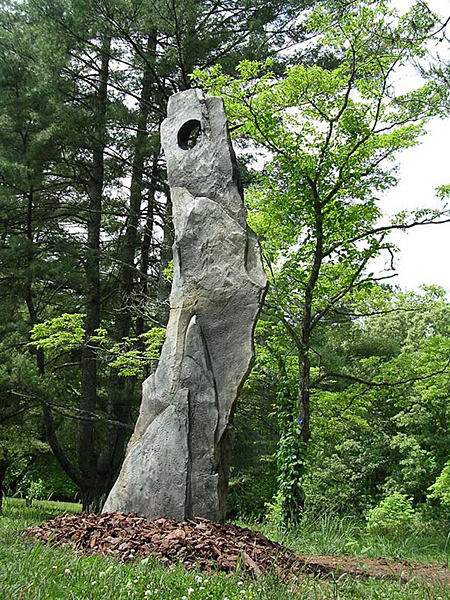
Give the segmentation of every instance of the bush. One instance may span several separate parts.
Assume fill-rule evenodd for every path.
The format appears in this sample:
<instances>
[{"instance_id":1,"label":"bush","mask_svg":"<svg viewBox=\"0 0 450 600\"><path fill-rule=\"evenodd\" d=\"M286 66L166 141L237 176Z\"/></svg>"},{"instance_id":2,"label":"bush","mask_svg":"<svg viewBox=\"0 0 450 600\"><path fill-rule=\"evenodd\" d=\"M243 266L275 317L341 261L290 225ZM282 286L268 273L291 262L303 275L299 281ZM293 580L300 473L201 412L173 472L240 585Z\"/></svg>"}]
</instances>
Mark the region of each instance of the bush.
<instances>
[{"instance_id":1,"label":"bush","mask_svg":"<svg viewBox=\"0 0 450 600\"><path fill-rule=\"evenodd\" d=\"M266 511L265 521L269 529L280 530L287 530L287 525L284 520L283 501L283 495L280 489L274 496L271 502L266 502L265 505L267 512Z\"/></svg>"},{"instance_id":2,"label":"bush","mask_svg":"<svg viewBox=\"0 0 450 600\"><path fill-rule=\"evenodd\" d=\"M419 524L419 519L412 506L412 499L401 493L395 492L381 501L378 506L370 510L367 517L367 529L371 533L397 537L409 533L417 528Z\"/></svg>"},{"instance_id":3,"label":"bush","mask_svg":"<svg viewBox=\"0 0 450 600\"><path fill-rule=\"evenodd\" d=\"M39 480L31 481L26 492L26 500L27 506L32 506L33 500L44 500L46 497L46 487L42 479L37 479Z\"/></svg>"},{"instance_id":4,"label":"bush","mask_svg":"<svg viewBox=\"0 0 450 600\"><path fill-rule=\"evenodd\" d=\"M431 492L427 497L432 500L437 500L441 506L448 510L450 507L450 463L446 463L441 473L437 478L434 484L427 489Z\"/></svg>"}]
</instances>

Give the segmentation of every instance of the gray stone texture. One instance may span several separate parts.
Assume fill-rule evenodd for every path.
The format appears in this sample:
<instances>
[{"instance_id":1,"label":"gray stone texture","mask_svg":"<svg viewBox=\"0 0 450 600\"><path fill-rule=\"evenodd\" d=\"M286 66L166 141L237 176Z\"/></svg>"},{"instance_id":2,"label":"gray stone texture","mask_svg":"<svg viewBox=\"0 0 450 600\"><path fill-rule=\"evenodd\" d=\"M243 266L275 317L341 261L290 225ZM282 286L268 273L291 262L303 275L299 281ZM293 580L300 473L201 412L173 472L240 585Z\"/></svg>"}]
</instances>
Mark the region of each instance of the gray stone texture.
<instances>
[{"instance_id":1,"label":"gray stone texture","mask_svg":"<svg viewBox=\"0 0 450 600\"><path fill-rule=\"evenodd\" d=\"M239 393L253 363L253 332L267 287L267 280L262 267L258 242L254 234L246 225L246 213L242 198L222 100L196 89L176 94L170 98L167 118L161 126L162 145L166 155L175 229L173 286L170 298L170 315L165 341L157 369L144 383L140 413L121 472L102 511L136 512L149 518L174 518L180 520L200 516L216 521L224 521L227 495L231 422Z\"/></svg>"}]
</instances>

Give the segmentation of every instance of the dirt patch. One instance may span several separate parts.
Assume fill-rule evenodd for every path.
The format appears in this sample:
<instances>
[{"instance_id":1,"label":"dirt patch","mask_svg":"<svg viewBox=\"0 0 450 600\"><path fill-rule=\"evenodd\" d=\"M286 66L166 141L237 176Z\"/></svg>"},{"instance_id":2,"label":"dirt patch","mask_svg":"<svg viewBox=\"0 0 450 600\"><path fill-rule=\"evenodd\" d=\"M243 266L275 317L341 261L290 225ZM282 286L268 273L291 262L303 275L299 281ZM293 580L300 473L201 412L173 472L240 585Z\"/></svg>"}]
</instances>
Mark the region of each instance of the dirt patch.
<instances>
[{"instance_id":1,"label":"dirt patch","mask_svg":"<svg viewBox=\"0 0 450 600\"><path fill-rule=\"evenodd\" d=\"M78 552L85 554L101 554L113 556L123 561L145 556L154 556L167 565L183 563L186 568L197 568L204 571L219 570L232 573L238 566L254 576L275 572L284 578L289 578L307 575L326 575L340 577L343 573L353 577L395 578L405 582L415 579L428 583L450 584L450 570L444 566L391 561L383 558L375 559L340 556L305 556L297 555L281 545L268 539L258 532L228 524L222 525L200 518L181 523L173 520L160 519L151 521L133 514L115 513L106 513L101 515L83 514L59 516L27 530L27 534L46 542L61 545L69 544Z\"/></svg>"},{"instance_id":2,"label":"dirt patch","mask_svg":"<svg viewBox=\"0 0 450 600\"><path fill-rule=\"evenodd\" d=\"M414 580L424 583L450 585L450 569L444 565L416 563L406 561L395 561L383 558L372 559L363 557L333 556L316 556L302 556L308 566L309 570L317 569L318 573L335 575L337 577L344 573L354 577L373 577L378 579L393 578L405 583Z\"/></svg>"}]
</instances>

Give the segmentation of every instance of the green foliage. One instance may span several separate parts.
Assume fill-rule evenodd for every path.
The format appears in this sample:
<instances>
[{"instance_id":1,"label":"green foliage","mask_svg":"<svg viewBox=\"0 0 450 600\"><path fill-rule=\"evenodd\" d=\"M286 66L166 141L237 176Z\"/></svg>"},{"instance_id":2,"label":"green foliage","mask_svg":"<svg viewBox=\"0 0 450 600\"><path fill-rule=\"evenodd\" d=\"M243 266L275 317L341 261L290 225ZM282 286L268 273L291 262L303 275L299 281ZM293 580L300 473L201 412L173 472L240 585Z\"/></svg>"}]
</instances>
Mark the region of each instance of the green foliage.
<instances>
[{"instance_id":1,"label":"green foliage","mask_svg":"<svg viewBox=\"0 0 450 600\"><path fill-rule=\"evenodd\" d=\"M265 504L268 511L266 518L275 525L279 526L297 522L300 517L304 502L304 492L302 486L306 460L307 446L301 438L300 433L300 425L295 417L295 397L292 393L288 382L285 378L279 384L274 408L277 419L279 434L277 448L275 455L277 467L277 478L278 490L272 501Z\"/></svg>"},{"instance_id":2,"label":"green foliage","mask_svg":"<svg viewBox=\"0 0 450 600\"><path fill-rule=\"evenodd\" d=\"M227 518L235 518L244 516L248 518L261 518L265 510L265 503L270 501L277 489L276 472L276 456L277 432L276 417L273 413L273 382L269 379L262 378L260 369L254 369L247 380L239 398L233 423L235 432L230 467L230 487L227 505ZM259 367L265 365L258 351L256 359Z\"/></svg>"},{"instance_id":3,"label":"green foliage","mask_svg":"<svg viewBox=\"0 0 450 600\"><path fill-rule=\"evenodd\" d=\"M79 494L79 490L66 474L61 468L53 456L48 454L38 458L26 472L22 479L16 484L15 493L21 496L28 496L28 489L40 481L44 489L41 498L46 499L51 498L57 500L74 500ZM14 477L13 472L10 477Z\"/></svg>"},{"instance_id":4,"label":"green foliage","mask_svg":"<svg viewBox=\"0 0 450 600\"><path fill-rule=\"evenodd\" d=\"M174 272L174 262L172 259L167 266L163 271L163 275L168 281L172 281L173 280Z\"/></svg>"},{"instance_id":5,"label":"green foliage","mask_svg":"<svg viewBox=\"0 0 450 600\"><path fill-rule=\"evenodd\" d=\"M108 350L112 358L109 362L110 367L116 368L120 376L125 377L141 376L150 362L158 359L165 335L165 328L159 327L155 327L136 338L127 337L122 339L120 343L111 345Z\"/></svg>"},{"instance_id":6,"label":"green foliage","mask_svg":"<svg viewBox=\"0 0 450 600\"><path fill-rule=\"evenodd\" d=\"M295 522L299 517L304 501L304 492L302 486L305 469L306 445L301 439L298 424L292 424L289 428L281 433L277 450L278 482L279 489L276 502L281 502L281 511L284 523Z\"/></svg>"},{"instance_id":7,"label":"green foliage","mask_svg":"<svg viewBox=\"0 0 450 600\"><path fill-rule=\"evenodd\" d=\"M20 460L21 457L36 455L49 452L49 445L36 437L37 429L28 428L15 424L0 427L0 458L6 458L12 462Z\"/></svg>"},{"instance_id":8,"label":"green foliage","mask_svg":"<svg viewBox=\"0 0 450 600\"><path fill-rule=\"evenodd\" d=\"M7 0L0 6L0 219L2 223L0 322L0 414L19 413L0 425L0 459L9 460L7 483L19 474L30 458L47 453L41 408L51 406L55 433L67 458L80 471L87 469L79 439L91 441L88 454L93 464L111 440L117 439L117 457L126 443L125 428L114 430L114 420L130 426L137 412L139 380L158 356L165 330L150 324L163 322L159 292L172 276L173 264L163 256L171 246L170 210L164 208L164 175L159 158L159 123L166 110L166 99L173 91L190 86L187 77L194 67L219 64L194 76L202 86L224 96L236 142L252 154L261 152L258 170L249 172L249 222L260 237L271 284L263 317L257 327L257 364L238 406L236 448L231 471L230 511L261 516L271 497L273 521L297 520L306 495L306 510L362 513L385 496L398 491L422 503L431 484L444 477L430 498L445 503L445 466L450 450L448 427L450 380L446 366L450 350L450 310L443 290L429 289L420 294L405 294L380 285L370 261L397 250L380 225L379 199L395 184L398 153L420 142L427 119L441 109L442 88L435 81L400 97L394 90L399 69L423 57L437 18L420 2L401 18L384 2L294 2L175 2L173 7L145 3L72 1L11 3ZM23 485L44 480L48 492L71 498L74 490L57 470L43 471L35 465ZM279 58L265 60L270 50L306 35L310 38L301 60L292 59L286 71ZM424 209L411 213L399 211L390 224L400 229L436 219L441 212ZM96 359L95 389L86 403L81 372L86 349ZM103 116L97 74L101 72L104 42L111 39ZM311 402L311 439L302 441L305 407ZM84 313L90 303L99 318L86 335ZM88 245L95 217L99 217L98 248ZM93 185L100 189L99 212L91 207ZM299 10L315 5L306 23L298 21ZM77 421L83 402L94 422ZM103 154L95 172L93 153ZM445 201L449 185L436 190ZM88 267L98 257L98 273ZM156 54L152 48L153 31L158 41Z\"/></svg>"},{"instance_id":9,"label":"green foliage","mask_svg":"<svg viewBox=\"0 0 450 600\"><path fill-rule=\"evenodd\" d=\"M435 468L432 451L424 450L422 443L412 435L394 436L389 404L398 401L396 417L410 419L410 411L395 392L379 404L387 409L375 427L375 451L370 450L371 420L383 393L381 385L370 389L363 382L395 382L399 368L404 379L426 376L418 355L399 354L387 332L382 335L396 359L384 367L386 347L378 357L370 340L362 335L366 348L352 346L352 334L358 335L357 318L345 313L364 314L368 304L374 312L382 311L390 302L378 283L393 276L389 271L376 276L371 265L375 258L394 254L396 248L386 235L390 230L433 221L446 214L446 210L401 211L380 229L380 201L385 191L396 184L396 161L401 151L419 143L428 119L439 112L439 85L428 82L407 94L395 95L397 71L426 53L426 41L436 23L436 17L421 3L401 17L386 3L356 2L343 6L333 3L318 3L306 22L307 31L316 38L319 52L336 58L332 67L300 61L280 76L272 62L241 61L234 78L216 66L192 76L203 87L223 96L236 139L261 151L263 159L247 196L250 224L259 236L271 284L265 313L264 360L280 383L287 374L297 402L280 428L278 465L279 482L287 503L292 503L286 514L294 519L303 503L301 485L317 508L326 494L340 511L347 505L360 511L385 492L384 484L416 494L426 486ZM391 480L385 483L390 458L382 445L387 442L401 458L401 474L390 472ZM431 342L442 347L436 362L426 362L428 373L443 363L445 340ZM274 405L283 413L282 400L279 395ZM359 385L344 376L360 378ZM306 452L306 444L314 446Z\"/></svg>"},{"instance_id":10,"label":"green foliage","mask_svg":"<svg viewBox=\"0 0 450 600\"><path fill-rule=\"evenodd\" d=\"M440 474L435 481L428 489L430 493L428 495L428 499L433 500L437 500L446 510L450 505L450 463L446 463Z\"/></svg>"},{"instance_id":11,"label":"green foliage","mask_svg":"<svg viewBox=\"0 0 450 600\"><path fill-rule=\"evenodd\" d=\"M157 360L165 335L165 328L155 327L137 337L124 337L119 343L114 343L110 337L107 329L99 327L90 339L86 339L84 324L85 314L65 314L35 325L30 332L31 345L57 356L63 353L81 349L86 344L98 347L109 367L116 369L121 377L132 377L141 376L150 361Z\"/></svg>"},{"instance_id":12,"label":"green foliage","mask_svg":"<svg viewBox=\"0 0 450 600\"><path fill-rule=\"evenodd\" d=\"M282 490L278 490L271 500L271 501L265 503L265 509L266 509L264 521L271 531L286 531L289 524L286 517L285 502L285 498Z\"/></svg>"},{"instance_id":13,"label":"green foliage","mask_svg":"<svg viewBox=\"0 0 450 600\"><path fill-rule=\"evenodd\" d=\"M6 465L6 472L4 485L7 489L10 480L14 475L18 476L31 460L33 460L40 456L48 454L50 450L48 444L42 441L40 432L39 421L30 418L22 425L16 423L0 425L0 461Z\"/></svg>"},{"instance_id":14,"label":"green foliage","mask_svg":"<svg viewBox=\"0 0 450 600\"><path fill-rule=\"evenodd\" d=\"M367 527L369 532L389 536L403 536L418 527L418 518L412 506L412 499L403 494L396 492L381 501L378 506L370 510L367 517Z\"/></svg>"},{"instance_id":15,"label":"green foliage","mask_svg":"<svg viewBox=\"0 0 450 600\"><path fill-rule=\"evenodd\" d=\"M306 511L314 515L326 513L362 515L386 496L399 492L413 498L416 505L426 503L427 488L434 483L448 459L450 439L446 425L450 417L448 364L450 327L450 306L442 290L431 287L415 293L381 287L356 304L344 303L339 308L339 312L316 329L314 341L321 364L313 363L311 378L317 383L311 393L312 431L301 477ZM250 401L255 405L264 401L267 412L272 406L274 425L278 425L278 436L268 430L258 430L255 434L259 439L262 434L271 446L280 438L285 422L288 431L299 431L295 418L296 354L281 325L273 321L269 307L256 328L257 359L249 384ZM289 475L289 456L278 467ZM280 443L288 456L290 449L282 438ZM276 421L283 414L291 419ZM256 490L258 472L253 472ZM272 472L270 476L273 485L276 475ZM261 475L266 482L269 473ZM292 447L292 455L300 456ZM284 367L283 380L280 365Z\"/></svg>"},{"instance_id":16,"label":"green foliage","mask_svg":"<svg viewBox=\"0 0 450 600\"><path fill-rule=\"evenodd\" d=\"M321 385L313 394L312 404L315 417L306 485L309 508L321 511L326 506L345 513L351 510L362 512L381 498L394 492L400 492L413 497L416 504L425 502L427 489L435 480L447 459L449 439L445 424L448 417L448 346L449 306L437 289L416 294L391 293L391 298L380 314L371 315L371 308L366 304L365 310L369 316L354 323L333 324L324 329L320 352L325 356L334 353L333 371L342 377L329 380L324 390ZM353 382L351 377L360 378L362 382ZM360 314L361 309L346 310ZM393 385L381 385L390 381Z\"/></svg>"},{"instance_id":17,"label":"green foliage","mask_svg":"<svg viewBox=\"0 0 450 600\"><path fill-rule=\"evenodd\" d=\"M73 314L64 313L60 316L35 325L30 332L31 345L46 351L59 353L81 348L84 342L85 334L83 323L86 315L77 313Z\"/></svg>"},{"instance_id":18,"label":"green foliage","mask_svg":"<svg viewBox=\"0 0 450 600\"><path fill-rule=\"evenodd\" d=\"M41 500L45 499L46 495L46 486L42 479L37 479L39 480L31 481L28 487L25 492L27 500L30 504L35 500Z\"/></svg>"}]
</instances>

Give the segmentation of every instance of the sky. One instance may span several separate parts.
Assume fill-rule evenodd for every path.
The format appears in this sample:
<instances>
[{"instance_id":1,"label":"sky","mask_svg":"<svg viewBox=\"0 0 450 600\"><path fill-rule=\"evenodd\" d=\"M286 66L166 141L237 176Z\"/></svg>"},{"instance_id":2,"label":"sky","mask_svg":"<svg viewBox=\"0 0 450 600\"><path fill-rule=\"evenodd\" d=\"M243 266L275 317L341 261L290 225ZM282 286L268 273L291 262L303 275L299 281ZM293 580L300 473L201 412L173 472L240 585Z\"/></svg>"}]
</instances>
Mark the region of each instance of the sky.
<instances>
[{"instance_id":1,"label":"sky","mask_svg":"<svg viewBox=\"0 0 450 600\"><path fill-rule=\"evenodd\" d=\"M436 198L435 188L440 185L450 184L450 113L449 118L444 120L434 120L428 127L428 134L422 138L422 145L405 150L400 156L398 162L400 166L398 173L400 180L399 184L387 193L382 200L381 207L384 214L389 215L404 209L413 210L420 207L441 207L443 203ZM390 239L400 248L395 261L398 275L391 283L395 283L408 290L416 290L423 284L435 284L445 288L450 294L450 267L449 263L450 245L450 223L439 225L431 225L420 227L404 232L394 232ZM450 13L450 0L429 0L430 7L440 14ZM412 71L403 75L398 85L407 88L421 82ZM411 0L397 0L393 2L400 11L406 10L411 4Z\"/></svg>"},{"instance_id":2,"label":"sky","mask_svg":"<svg viewBox=\"0 0 450 600\"><path fill-rule=\"evenodd\" d=\"M429 133L424 137L421 145L404 151L399 160L400 168L398 174L400 178L399 184L385 195L381 203L383 214L390 215L404 209L413 210L420 207L441 207L443 202L436 198L435 189L439 185L450 184L450 118L443 121L435 121L428 127ZM395 262L398 275L391 283L396 283L407 290L416 290L423 284L436 284L450 292L450 266L449 262L450 246L450 223L422 226L405 232L394 232L390 238L399 248Z\"/></svg>"}]
</instances>

